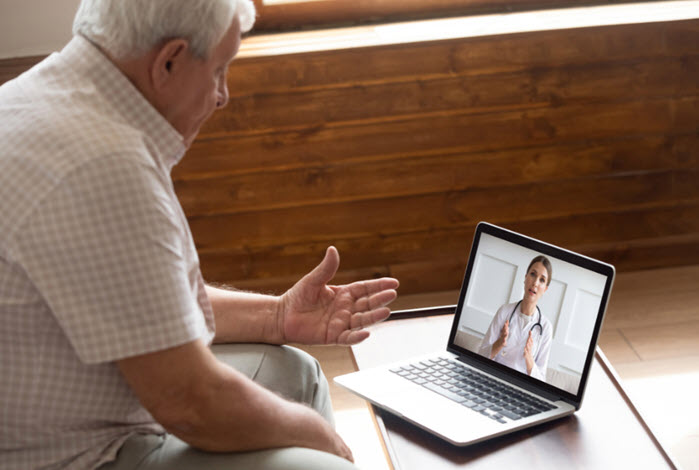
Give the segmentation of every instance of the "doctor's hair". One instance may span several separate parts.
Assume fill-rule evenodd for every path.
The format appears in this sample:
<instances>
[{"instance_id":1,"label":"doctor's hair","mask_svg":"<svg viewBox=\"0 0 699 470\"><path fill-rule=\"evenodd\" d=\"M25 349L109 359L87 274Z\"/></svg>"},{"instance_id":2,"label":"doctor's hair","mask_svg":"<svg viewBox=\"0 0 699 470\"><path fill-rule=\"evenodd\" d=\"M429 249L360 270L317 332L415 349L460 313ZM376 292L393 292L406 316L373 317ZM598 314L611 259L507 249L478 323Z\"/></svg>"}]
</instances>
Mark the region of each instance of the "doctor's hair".
<instances>
[{"instance_id":1,"label":"doctor's hair","mask_svg":"<svg viewBox=\"0 0 699 470\"><path fill-rule=\"evenodd\" d=\"M532 266L538 262L542 263L546 269L548 274L547 279L547 286L550 285L552 278L552 267L551 263L547 257L540 255L532 259L527 268L527 274Z\"/></svg>"},{"instance_id":2,"label":"doctor's hair","mask_svg":"<svg viewBox=\"0 0 699 470\"><path fill-rule=\"evenodd\" d=\"M174 39L186 39L193 55L200 59L206 59L211 50L221 41L237 14L240 23L241 33L249 31L253 26L255 19L255 8L252 0L82 0L73 22L73 34L83 36L117 59L123 59L139 57L163 42Z\"/></svg>"}]
</instances>

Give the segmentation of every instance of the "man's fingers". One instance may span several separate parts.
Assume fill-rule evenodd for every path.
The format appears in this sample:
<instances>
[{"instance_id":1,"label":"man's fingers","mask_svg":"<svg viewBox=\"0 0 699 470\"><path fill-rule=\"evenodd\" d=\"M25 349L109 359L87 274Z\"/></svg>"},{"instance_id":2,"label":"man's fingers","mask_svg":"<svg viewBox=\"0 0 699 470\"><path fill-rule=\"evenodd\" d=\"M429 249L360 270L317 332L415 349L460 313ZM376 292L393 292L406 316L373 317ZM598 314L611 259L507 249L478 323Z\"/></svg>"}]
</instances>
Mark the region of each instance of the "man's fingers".
<instances>
[{"instance_id":1,"label":"man's fingers","mask_svg":"<svg viewBox=\"0 0 699 470\"><path fill-rule=\"evenodd\" d=\"M392 302L397 298L397 292L394 290L385 290L372 295L371 296L359 298L355 303L355 311L362 312L386 306Z\"/></svg>"},{"instance_id":2,"label":"man's fingers","mask_svg":"<svg viewBox=\"0 0 699 470\"><path fill-rule=\"evenodd\" d=\"M350 292L353 297L358 298L369 296L381 291L390 290L396 290L399 286L399 281L396 279L388 277L384 277L384 278L369 280L354 282L348 286Z\"/></svg>"},{"instance_id":3,"label":"man's fingers","mask_svg":"<svg viewBox=\"0 0 699 470\"><path fill-rule=\"evenodd\" d=\"M384 320L390 316L390 309L386 307L382 307L365 312L355 313L351 316L350 323L350 330L356 330L368 327Z\"/></svg>"},{"instance_id":4,"label":"man's fingers","mask_svg":"<svg viewBox=\"0 0 699 470\"><path fill-rule=\"evenodd\" d=\"M338 337L337 344L350 346L351 345L357 344L367 339L370 335L369 331L365 330L346 330Z\"/></svg>"}]
</instances>

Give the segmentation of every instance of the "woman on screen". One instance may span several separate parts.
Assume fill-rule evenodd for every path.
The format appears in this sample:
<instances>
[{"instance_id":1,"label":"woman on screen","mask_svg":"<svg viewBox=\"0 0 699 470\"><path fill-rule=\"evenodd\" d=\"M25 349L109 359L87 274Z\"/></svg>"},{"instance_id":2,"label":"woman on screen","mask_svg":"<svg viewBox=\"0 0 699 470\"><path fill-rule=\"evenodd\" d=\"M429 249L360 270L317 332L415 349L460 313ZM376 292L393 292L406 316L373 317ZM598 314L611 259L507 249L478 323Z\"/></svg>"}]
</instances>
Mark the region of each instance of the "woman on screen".
<instances>
[{"instance_id":1,"label":"woman on screen","mask_svg":"<svg viewBox=\"0 0 699 470\"><path fill-rule=\"evenodd\" d=\"M478 353L491 359L527 374L545 382L552 337L552 324L541 312L537 304L539 300L546 291L551 282L552 270L550 261L544 256L537 256L530 263L525 274L523 299L518 302L503 305L497 311L479 347Z\"/></svg>"}]
</instances>

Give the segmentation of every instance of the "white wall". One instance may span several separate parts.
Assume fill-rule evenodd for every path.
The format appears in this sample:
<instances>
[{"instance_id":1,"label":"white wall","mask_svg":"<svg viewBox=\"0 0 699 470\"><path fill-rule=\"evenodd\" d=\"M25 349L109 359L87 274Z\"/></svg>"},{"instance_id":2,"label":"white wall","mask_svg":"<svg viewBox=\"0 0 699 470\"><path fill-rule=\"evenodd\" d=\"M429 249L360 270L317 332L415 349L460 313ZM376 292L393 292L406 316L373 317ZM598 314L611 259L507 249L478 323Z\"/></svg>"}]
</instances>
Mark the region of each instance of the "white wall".
<instances>
[{"instance_id":1,"label":"white wall","mask_svg":"<svg viewBox=\"0 0 699 470\"><path fill-rule=\"evenodd\" d=\"M60 50L72 37L71 31L72 21L80 0L0 0L0 58L6 58L41 55L46 55L54 51Z\"/></svg>"}]
</instances>

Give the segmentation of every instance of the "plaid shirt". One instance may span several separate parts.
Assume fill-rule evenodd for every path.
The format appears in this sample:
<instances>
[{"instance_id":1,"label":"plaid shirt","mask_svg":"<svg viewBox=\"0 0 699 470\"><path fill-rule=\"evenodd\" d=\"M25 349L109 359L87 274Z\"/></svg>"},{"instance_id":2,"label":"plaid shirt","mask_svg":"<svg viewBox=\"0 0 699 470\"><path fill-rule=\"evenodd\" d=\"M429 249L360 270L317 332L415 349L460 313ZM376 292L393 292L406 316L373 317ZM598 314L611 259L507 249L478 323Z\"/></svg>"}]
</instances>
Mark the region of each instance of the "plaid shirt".
<instances>
[{"instance_id":1,"label":"plaid shirt","mask_svg":"<svg viewBox=\"0 0 699 470\"><path fill-rule=\"evenodd\" d=\"M59 53L52 55L26 73L0 87L0 325L0 469L51 467L92 468L112 459L123 441L134 432L157 433L164 432L138 401L117 369L115 360L177 346L198 338L210 343L214 332L213 316L199 268L199 262L188 225L173 189L170 172L185 152L182 136L156 111L121 72L88 40L77 36Z\"/></svg>"}]
</instances>

